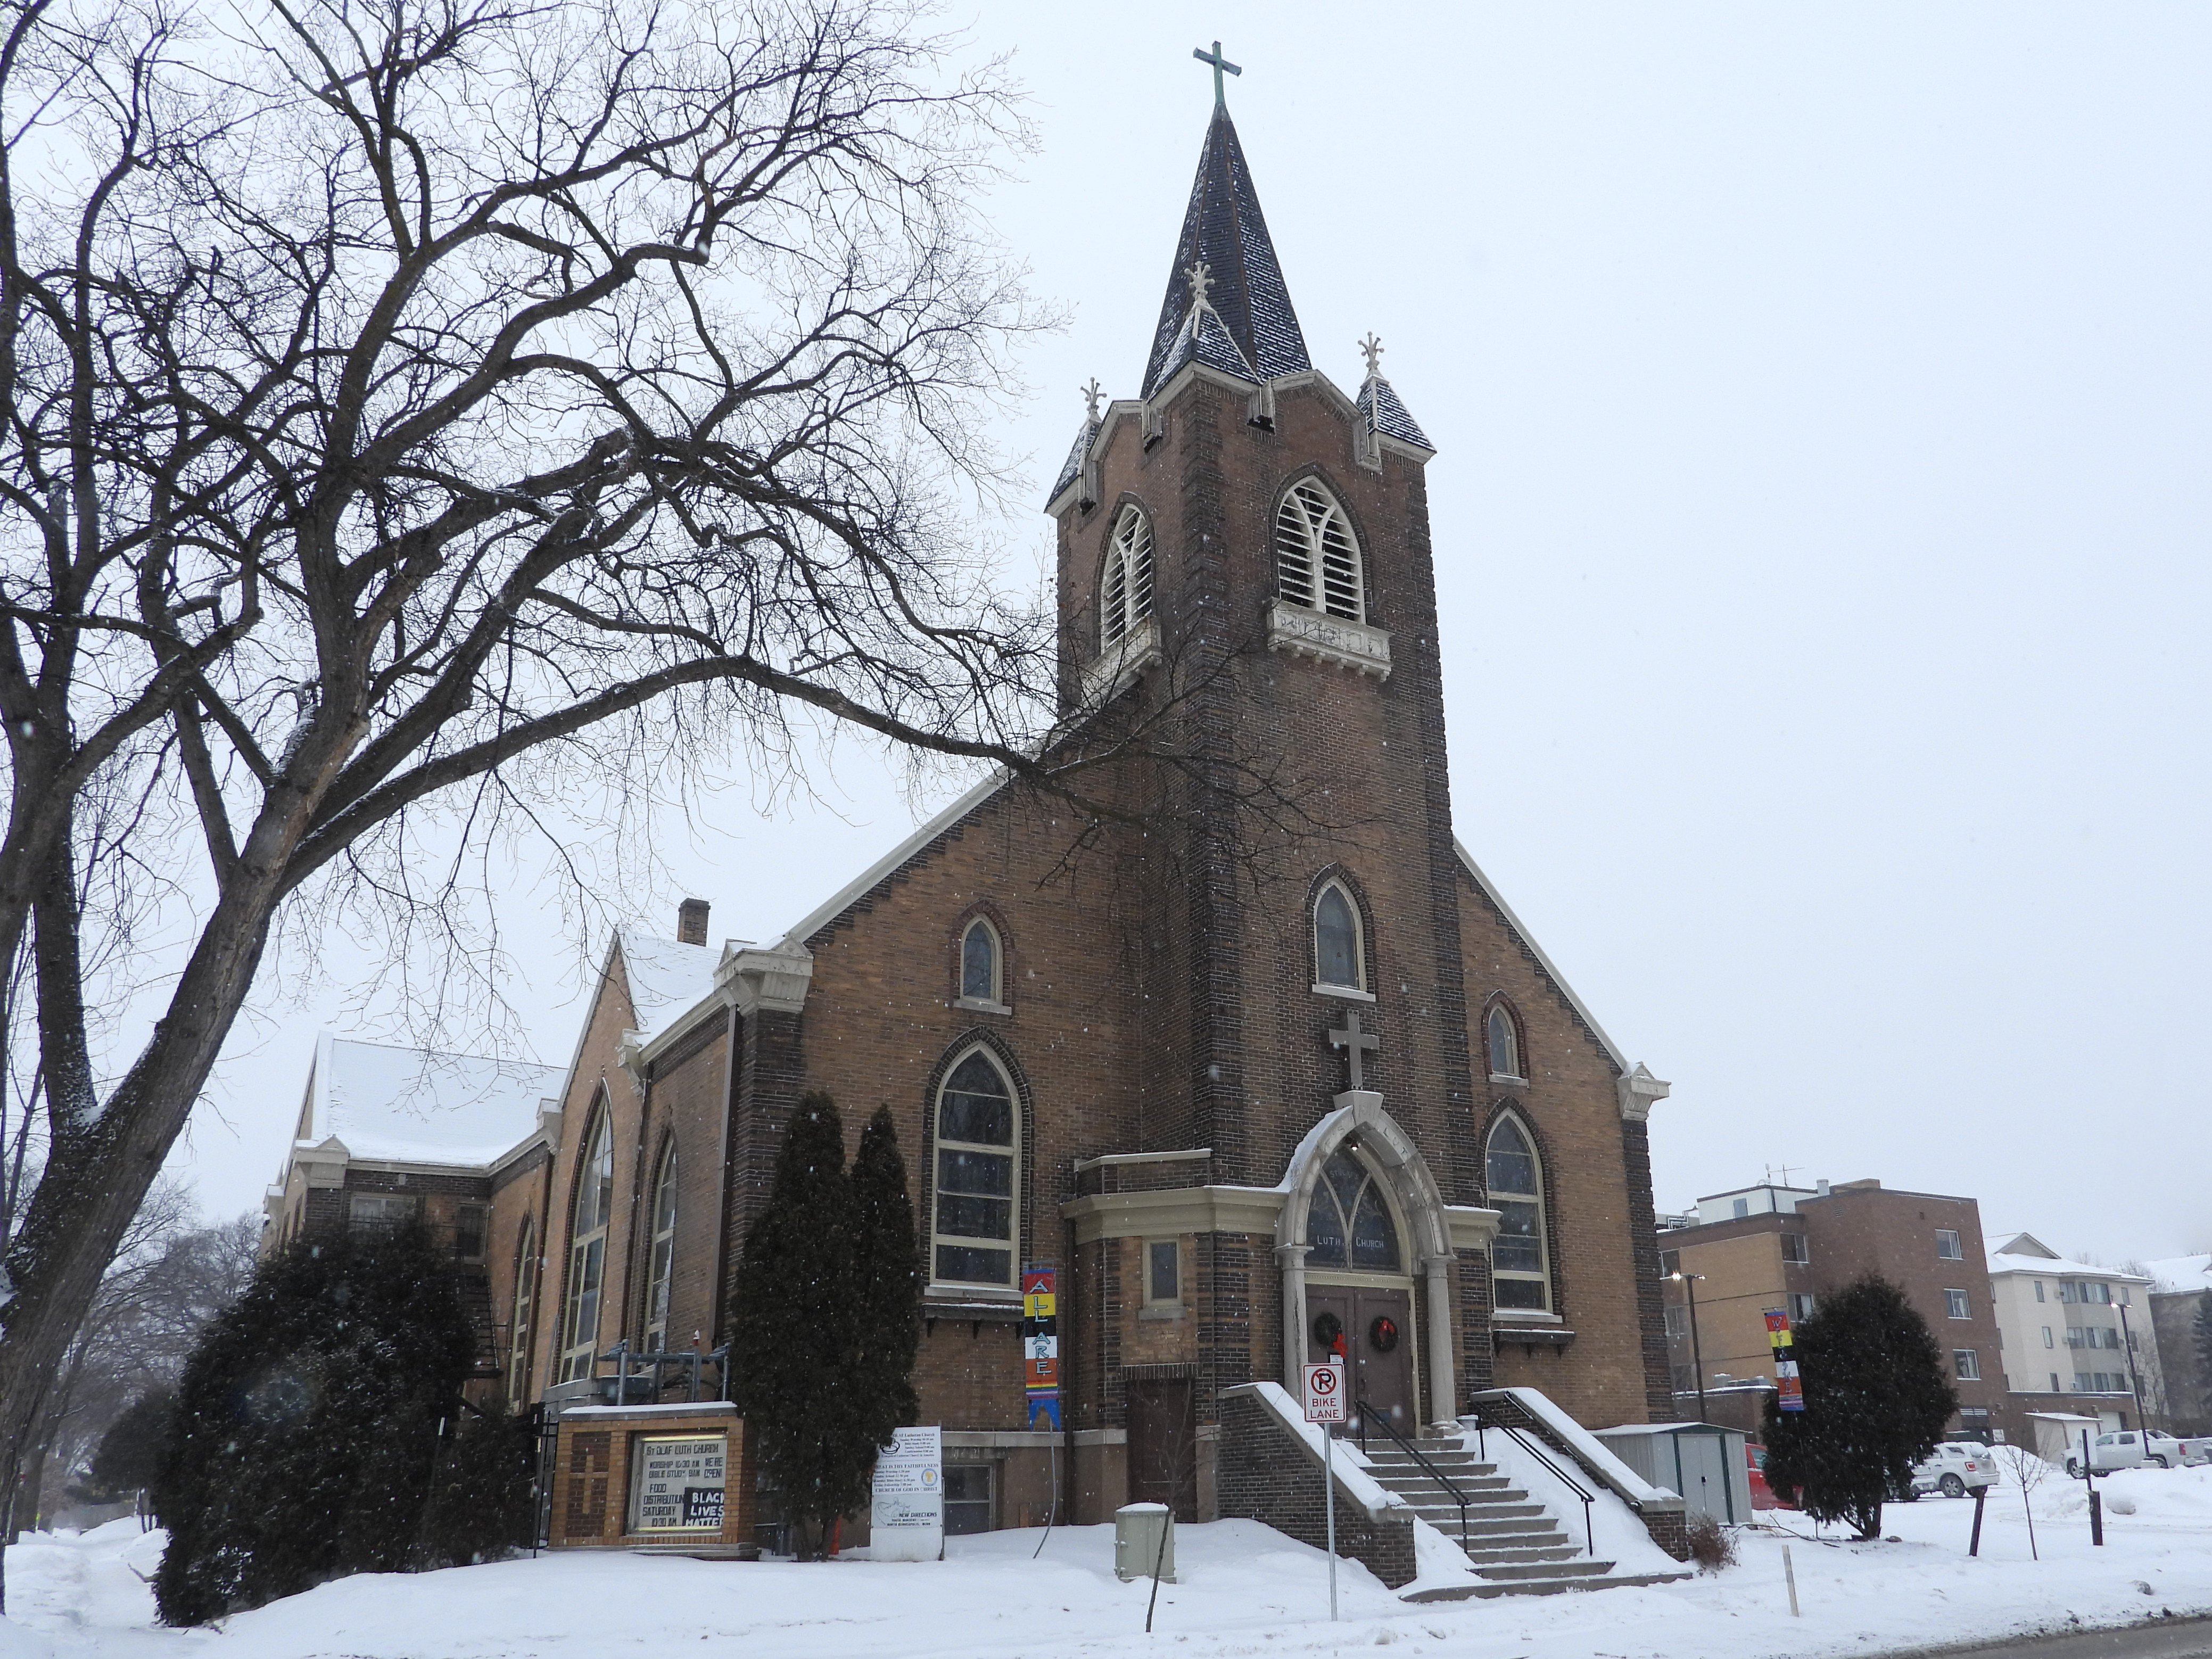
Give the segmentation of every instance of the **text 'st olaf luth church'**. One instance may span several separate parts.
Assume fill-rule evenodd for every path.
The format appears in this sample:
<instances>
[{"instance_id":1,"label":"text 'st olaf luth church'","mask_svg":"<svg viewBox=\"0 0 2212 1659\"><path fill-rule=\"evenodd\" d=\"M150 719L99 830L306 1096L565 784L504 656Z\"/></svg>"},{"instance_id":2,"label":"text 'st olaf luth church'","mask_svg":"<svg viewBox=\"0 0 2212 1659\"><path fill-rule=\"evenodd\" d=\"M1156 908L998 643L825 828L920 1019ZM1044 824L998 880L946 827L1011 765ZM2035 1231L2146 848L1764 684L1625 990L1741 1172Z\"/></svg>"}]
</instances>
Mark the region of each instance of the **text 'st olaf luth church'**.
<instances>
[{"instance_id":1,"label":"text 'st olaf luth church'","mask_svg":"<svg viewBox=\"0 0 2212 1659\"><path fill-rule=\"evenodd\" d=\"M1255 1383L1285 1384L1341 1340L1358 1396L1410 1437L1498 1389L1530 1389L1589 1428L1670 1419L1645 1120L1668 1087L1614 1046L1454 835L1428 491L1434 450L1375 363L1351 396L1313 365L1235 128L1217 100L1137 395L1093 406L1052 493L1065 699L1124 723L1161 712L1176 739L1322 805L1304 835L1239 833L1223 811L1170 811L1071 854L1069 807L1003 781L978 786L767 947L708 945L707 905L686 903L676 940L619 934L567 1069L513 1067L447 1114L379 1094L401 1052L325 1039L271 1216L278 1239L408 1212L447 1228L489 1314L486 1364L517 1404L610 1401L619 1358L719 1346L737 1258L797 1102L827 1091L853 1136L881 1104L894 1113L931 1271L917 1382L923 1423L943 1425L948 1530L1042 1524L1059 1490L1061 1519L1095 1522L1133 1500L1170 1501L1188 1520L1269 1513L1264 1488L1292 1453ZM627 1537L620 1435L562 1429L553 1532ZM1055 1271L1060 1419L1030 1413L1024 1341L1023 1270ZM766 1519L732 1468L730 1528ZM682 1367L661 1367L660 1398L697 1399ZM1131 781L1173 802L1176 780Z\"/></svg>"}]
</instances>

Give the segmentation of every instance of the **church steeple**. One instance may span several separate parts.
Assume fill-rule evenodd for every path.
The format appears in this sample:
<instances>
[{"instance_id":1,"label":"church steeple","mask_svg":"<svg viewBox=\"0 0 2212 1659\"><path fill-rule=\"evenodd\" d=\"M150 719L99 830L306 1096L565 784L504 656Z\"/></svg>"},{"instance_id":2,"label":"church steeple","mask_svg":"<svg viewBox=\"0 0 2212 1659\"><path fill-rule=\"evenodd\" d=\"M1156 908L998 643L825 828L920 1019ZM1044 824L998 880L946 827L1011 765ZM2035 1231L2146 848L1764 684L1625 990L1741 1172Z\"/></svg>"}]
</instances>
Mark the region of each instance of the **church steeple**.
<instances>
[{"instance_id":1,"label":"church steeple","mask_svg":"<svg viewBox=\"0 0 2212 1659\"><path fill-rule=\"evenodd\" d=\"M1259 203L1249 169L1225 106L1217 104L1207 131L1140 393L1148 398L1193 356L1225 372L1259 381L1312 368ZM1202 289L1193 278L1201 266L1206 280Z\"/></svg>"}]
</instances>

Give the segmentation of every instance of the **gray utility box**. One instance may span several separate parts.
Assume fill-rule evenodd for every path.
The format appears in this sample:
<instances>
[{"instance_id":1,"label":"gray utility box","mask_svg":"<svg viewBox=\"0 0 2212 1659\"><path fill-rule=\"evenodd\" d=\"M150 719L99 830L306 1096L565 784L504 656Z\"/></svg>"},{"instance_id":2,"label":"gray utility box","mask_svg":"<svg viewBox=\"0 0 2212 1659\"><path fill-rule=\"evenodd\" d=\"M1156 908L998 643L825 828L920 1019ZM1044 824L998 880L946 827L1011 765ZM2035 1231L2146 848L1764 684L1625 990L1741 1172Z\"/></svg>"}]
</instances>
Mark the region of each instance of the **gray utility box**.
<instances>
[{"instance_id":1,"label":"gray utility box","mask_svg":"<svg viewBox=\"0 0 2212 1659\"><path fill-rule=\"evenodd\" d=\"M1595 1437L1648 1483L1673 1490L1684 1498L1688 1512L1705 1512L1723 1523L1741 1524L1753 1520L1746 1436L1739 1430L1706 1423L1674 1423L1631 1425L1592 1431Z\"/></svg>"},{"instance_id":2,"label":"gray utility box","mask_svg":"<svg viewBox=\"0 0 2212 1659\"><path fill-rule=\"evenodd\" d=\"M1162 1582L1176 1583L1173 1516L1167 1504L1146 1503L1125 1505L1115 1511L1115 1572L1122 1581L1152 1577L1156 1568Z\"/></svg>"}]
</instances>

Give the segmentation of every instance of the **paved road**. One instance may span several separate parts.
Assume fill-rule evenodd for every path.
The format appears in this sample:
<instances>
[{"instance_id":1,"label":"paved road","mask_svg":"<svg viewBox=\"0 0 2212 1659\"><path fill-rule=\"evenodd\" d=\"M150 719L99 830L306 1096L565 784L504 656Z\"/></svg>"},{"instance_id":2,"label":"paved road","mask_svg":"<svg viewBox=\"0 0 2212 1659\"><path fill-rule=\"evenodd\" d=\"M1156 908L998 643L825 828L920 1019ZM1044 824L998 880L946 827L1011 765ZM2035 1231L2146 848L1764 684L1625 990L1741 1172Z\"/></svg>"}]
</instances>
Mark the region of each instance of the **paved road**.
<instances>
[{"instance_id":1,"label":"paved road","mask_svg":"<svg viewBox=\"0 0 2212 1659\"><path fill-rule=\"evenodd\" d=\"M1944 1659L2212 1659L2212 1619L2172 1620L2130 1628L2038 1638L1969 1649L1948 1648L1940 1650Z\"/></svg>"}]
</instances>

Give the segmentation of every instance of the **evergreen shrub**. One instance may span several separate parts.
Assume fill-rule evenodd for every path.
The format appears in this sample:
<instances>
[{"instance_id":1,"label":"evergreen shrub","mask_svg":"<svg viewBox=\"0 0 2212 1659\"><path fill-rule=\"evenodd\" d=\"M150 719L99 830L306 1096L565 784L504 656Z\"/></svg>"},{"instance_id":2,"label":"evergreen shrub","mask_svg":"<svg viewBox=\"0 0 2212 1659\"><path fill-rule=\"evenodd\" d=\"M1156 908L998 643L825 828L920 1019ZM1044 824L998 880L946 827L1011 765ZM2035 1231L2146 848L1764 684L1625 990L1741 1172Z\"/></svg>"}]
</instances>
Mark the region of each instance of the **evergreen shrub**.
<instances>
[{"instance_id":1,"label":"evergreen shrub","mask_svg":"<svg viewBox=\"0 0 2212 1659\"><path fill-rule=\"evenodd\" d=\"M1806 1513L1822 1522L1848 1522L1863 1540L1880 1536L1881 1504L1893 1492L1910 1490L1911 1468L1928 1456L1959 1407L1942 1352L1925 1321L1894 1284L1871 1274L1822 1297L1813 1314L1794 1329L1794 1346L1803 1389L1804 1410L1783 1413L1771 1395L1765 1413L1765 1480L1778 1495L1791 1491Z\"/></svg>"},{"instance_id":2,"label":"evergreen shrub","mask_svg":"<svg viewBox=\"0 0 2212 1659\"><path fill-rule=\"evenodd\" d=\"M154 1584L160 1616L169 1625L196 1625L358 1571L397 1571L418 1563L426 1503L441 1451L441 1422L454 1414L476 1345L449 1262L424 1227L410 1225L367 1237L295 1243L263 1260L246 1293L210 1324L185 1365L152 1492L153 1507L170 1538Z\"/></svg>"}]
</instances>

